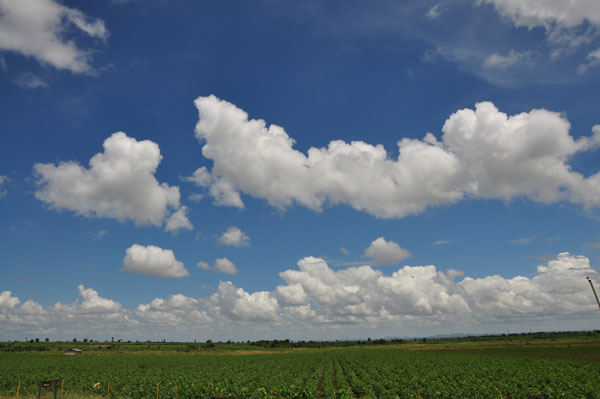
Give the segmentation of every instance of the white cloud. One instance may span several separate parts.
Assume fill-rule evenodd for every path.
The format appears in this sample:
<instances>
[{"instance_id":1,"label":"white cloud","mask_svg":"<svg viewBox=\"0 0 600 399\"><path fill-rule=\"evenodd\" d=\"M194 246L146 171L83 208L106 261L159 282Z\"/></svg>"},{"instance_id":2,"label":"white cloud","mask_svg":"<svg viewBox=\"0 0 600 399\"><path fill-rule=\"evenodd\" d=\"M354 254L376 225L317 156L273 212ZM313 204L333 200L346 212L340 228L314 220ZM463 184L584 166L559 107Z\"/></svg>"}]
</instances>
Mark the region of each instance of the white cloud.
<instances>
[{"instance_id":1,"label":"white cloud","mask_svg":"<svg viewBox=\"0 0 600 399\"><path fill-rule=\"evenodd\" d=\"M169 217L165 226L165 231L176 231L180 229L191 230L193 229L193 225L189 220L186 215L187 211L187 206L180 206L178 210Z\"/></svg>"},{"instance_id":2,"label":"white cloud","mask_svg":"<svg viewBox=\"0 0 600 399\"><path fill-rule=\"evenodd\" d=\"M89 73L94 71L90 64L91 52L77 47L71 34L74 26L82 33L94 38L107 39L108 33L102 20L89 18L78 10L64 6L53 0L0 0L0 50L16 52L26 56L33 57L43 64L48 64L58 69L66 69L76 73Z\"/></svg>"},{"instance_id":3,"label":"white cloud","mask_svg":"<svg viewBox=\"0 0 600 399\"><path fill-rule=\"evenodd\" d=\"M487 68L504 69L514 65L522 62L529 57L529 52L517 52L512 50L505 55L500 54L496 53L489 55L483 62L483 66Z\"/></svg>"},{"instance_id":4,"label":"white cloud","mask_svg":"<svg viewBox=\"0 0 600 399\"><path fill-rule=\"evenodd\" d=\"M20 300L18 298L11 295L11 291L2 291L0 294L0 313L4 314L10 312L16 308L20 304Z\"/></svg>"},{"instance_id":5,"label":"white cloud","mask_svg":"<svg viewBox=\"0 0 600 399\"><path fill-rule=\"evenodd\" d=\"M144 246L135 244L126 250L126 255L123 260L124 267L121 270L133 273L155 276L176 278L189 276L189 272L185 269L184 264L176 259L172 250L168 249L163 249L154 245Z\"/></svg>"},{"instance_id":6,"label":"white cloud","mask_svg":"<svg viewBox=\"0 0 600 399\"><path fill-rule=\"evenodd\" d=\"M434 242L433 241L432 245L446 245L454 243L455 243L459 240L438 240Z\"/></svg>"},{"instance_id":7,"label":"white cloud","mask_svg":"<svg viewBox=\"0 0 600 399\"><path fill-rule=\"evenodd\" d=\"M167 299L157 298L153 299L149 304L140 304L134 313L141 321L156 325L164 324L176 327L184 325L191 327L198 324L204 324L208 323L212 320L207 314L207 312L200 309L200 305L198 299L187 297L181 294L172 295Z\"/></svg>"},{"instance_id":8,"label":"white cloud","mask_svg":"<svg viewBox=\"0 0 600 399\"><path fill-rule=\"evenodd\" d=\"M185 215L185 207L179 208L180 193L178 187L157 182L154 174L162 158L159 147L156 143L147 140L138 141L122 132L116 132L103 142L104 152L97 154L91 158L87 169L75 162L62 162L57 165L36 163L34 169L39 187L35 194L36 198L49 204L51 208L59 210L68 210L87 217L106 217L116 219L122 222L128 219L133 221L136 225L152 225L159 226L168 218L169 208L179 209L174 218L167 221L167 228L171 230L177 228L187 228L191 226Z\"/></svg>"},{"instance_id":9,"label":"white cloud","mask_svg":"<svg viewBox=\"0 0 600 399\"><path fill-rule=\"evenodd\" d=\"M526 27L530 29L537 27L544 27L547 31L557 26L563 28L574 28L587 22L593 25L600 25L600 3L594 0L553 1L543 0L475 0L480 4L485 3L493 5L495 9L500 15L510 18L513 23L518 27Z\"/></svg>"},{"instance_id":10,"label":"white cloud","mask_svg":"<svg viewBox=\"0 0 600 399\"><path fill-rule=\"evenodd\" d=\"M209 193L213 198L215 205L222 206L230 206L240 208L244 208L244 205L239 194L232 183L226 180L210 174L205 166L197 169L192 176L184 178L185 181L194 182L197 186L209 189ZM195 194L195 199L201 199L202 195Z\"/></svg>"},{"instance_id":11,"label":"white cloud","mask_svg":"<svg viewBox=\"0 0 600 399\"><path fill-rule=\"evenodd\" d=\"M368 266L354 267L336 271L331 269L323 259L308 257L298 262L299 270L288 270L279 274L287 284L277 287L277 296L291 305L302 306L311 305L317 315L331 321L366 321L381 322L387 320L401 319L409 315L423 317L434 315L444 316L461 315L480 322L493 319L519 317L523 315L547 316L592 310L594 305L587 291L585 276L591 276L596 280L599 274L590 267L588 258L562 253L546 265L538 267L536 275L532 278L519 276L507 279L497 275L476 279L468 277L459 282L453 282L455 278L462 276L462 272L451 269L446 273L437 270L435 266L404 266L389 276Z\"/></svg>"},{"instance_id":12,"label":"white cloud","mask_svg":"<svg viewBox=\"0 0 600 399\"><path fill-rule=\"evenodd\" d=\"M443 272L433 265L419 266L402 266L389 275L368 266L333 269L321 258L307 257L300 260L297 267L280 273L283 283L271 291L248 292L228 282L220 282L216 292L207 298L195 298L179 294L158 298L129 310L115 300L101 297L96 290L79 285L79 299L68 305L59 303L44 308L32 298L22 303L8 291L0 292L0 336L8 336L40 328L56 330L59 337L82 336L106 338L117 334L139 339L180 337L184 340L213 337L217 334L235 339L247 339L253 331L261 331L257 338L281 336L282 331L292 332L297 339L306 339L310 331L318 331L321 336L335 337L340 326L348 336L364 336L365 329L389 327L388 331L403 332L415 328L421 334L427 334L433 324L447 330L458 326L467 333L479 328L490 333L490 326L513 325L530 328L532 319L539 325L545 320L549 329L567 329L574 325L592 329L589 315L598 310L585 277L589 276L598 285L600 274L591 268L588 258L567 253L561 253L536 269L531 277L518 276L510 278L495 275L479 278L463 277L463 272L452 269Z\"/></svg>"},{"instance_id":13,"label":"white cloud","mask_svg":"<svg viewBox=\"0 0 600 399\"><path fill-rule=\"evenodd\" d=\"M462 109L451 115L444 124L442 141L429 132L423 140L404 138L398 142L399 153L396 160L390 158L383 146L357 142L332 141L326 148L310 148L306 155L292 148L295 141L279 126L267 126L263 120L250 120L244 111L211 95L194 101L199 113L195 136L203 143L202 154L213 162L212 171L200 167L191 179L209 187L209 192L218 204L226 204L225 197L234 198L229 205L242 207L240 192L266 200L273 206L284 209L296 203L320 211L325 203L332 205L344 204L382 218L398 218L424 211L427 207L453 203L465 197L510 199L521 196L543 203L568 201L590 207L600 206L600 173L587 178L571 170L567 160L578 152L597 148L600 143L600 125L593 127L593 136L575 140L569 135L570 123L559 114L542 109L511 116L501 112L490 102L477 103L474 109Z\"/></svg>"},{"instance_id":14,"label":"white cloud","mask_svg":"<svg viewBox=\"0 0 600 399\"><path fill-rule=\"evenodd\" d=\"M237 288L230 282L220 282L217 292L211 296L209 302L218 314L233 320L238 320L260 322L276 320L278 317L279 306L277 300L269 292L261 291L250 294L241 288Z\"/></svg>"},{"instance_id":15,"label":"white cloud","mask_svg":"<svg viewBox=\"0 0 600 399\"><path fill-rule=\"evenodd\" d=\"M5 183L9 181L9 179L7 176L1 175L0 176L0 198L6 197L7 191L5 188L3 191L2 187L3 187Z\"/></svg>"},{"instance_id":16,"label":"white cloud","mask_svg":"<svg viewBox=\"0 0 600 399\"><path fill-rule=\"evenodd\" d=\"M249 236L242 231L236 226L230 226L219 238L219 243L230 246L239 247L246 246L250 246L250 240Z\"/></svg>"},{"instance_id":17,"label":"white cloud","mask_svg":"<svg viewBox=\"0 0 600 399\"><path fill-rule=\"evenodd\" d=\"M221 258L217 258L215 261L213 266L204 261L199 261L196 266L205 270L213 270L227 274L234 275L238 273L238 270L235 264L225 257Z\"/></svg>"},{"instance_id":18,"label":"white cloud","mask_svg":"<svg viewBox=\"0 0 600 399\"><path fill-rule=\"evenodd\" d=\"M589 53L586 58L586 62L579 65L577 69L578 73L582 74L587 72L590 69L600 66L600 48L597 49Z\"/></svg>"},{"instance_id":19,"label":"white cloud","mask_svg":"<svg viewBox=\"0 0 600 399\"><path fill-rule=\"evenodd\" d=\"M407 250L400 247L395 241L386 241L384 237L379 237L371 243L364 253L368 257L373 258L377 264L382 265L395 264L411 256L411 253Z\"/></svg>"},{"instance_id":20,"label":"white cloud","mask_svg":"<svg viewBox=\"0 0 600 399\"><path fill-rule=\"evenodd\" d=\"M46 88L50 86L47 83L39 77L31 73L24 73L20 75L14 80L15 84L22 88L27 89Z\"/></svg>"},{"instance_id":21,"label":"white cloud","mask_svg":"<svg viewBox=\"0 0 600 399\"><path fill-rule=\"evenodd\" d=\"M82 285L78 285L79 294L83 300L78 306L78 310L83 313L116 313L122 310L121 304L112 300L103 298L99 296L98 292L90 288L86 288Z\"/></svg>"},{"instance_id":22,"label":"white cloud","mask_svg":"<svg viewBox=\"0 0 600 399\"><path fill-rule=\"evenodd\" d=\"M211 268L210 264L204 261L200 261L195 265L199 268L201 268L205 270L210 270Z\"/></svg>"},{"instance_id":23,"label":"white cloud","mask_svg":"<svg viewBox=\"0 0 600 399\"><path fill-rule=\"evenodd\" d=\"M430 8L425 14L428 18L432 19L436 19L437 18L445 11L440 4L436 4Z\"/></svg>"},{"instance_id":24,"label":"white cloud","mask_svg":"<svg viewBox=\"0 0 600 399\"><path fill-rule=\"evenodd\" d=\"M233 274L233 275L238 273L238 270L234 264L228 259L224 257L225 258L218 258L215 260L215 264L214 266L215 270L228 274Z\"/></svg>"}]
</instances>

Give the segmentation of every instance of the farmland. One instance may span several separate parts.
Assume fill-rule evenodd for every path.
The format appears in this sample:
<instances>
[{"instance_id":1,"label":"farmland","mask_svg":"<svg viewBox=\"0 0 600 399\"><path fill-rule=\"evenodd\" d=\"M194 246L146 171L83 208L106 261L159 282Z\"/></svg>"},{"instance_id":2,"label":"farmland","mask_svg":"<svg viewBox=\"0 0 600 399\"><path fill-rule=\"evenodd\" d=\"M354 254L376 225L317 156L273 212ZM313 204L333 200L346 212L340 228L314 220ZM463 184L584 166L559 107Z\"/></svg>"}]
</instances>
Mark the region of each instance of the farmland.
<instances>
[{"instance_id":1,"label":"farmland","mask_svg":"<svg viewBox=\"0 0 600 399\"><path fill-rule=\"evenodd\" d=\"M534 341L530 340L505 341L501 339L481 340L464 340L412 341L388 346L370 345L345 347L333 345L326 348L272 348L268 350L249 345L229 344L236 348L227 350L227 343L208 346L204 344L138 344L124 345L117 351L107 349L106 345L90 344L84 355L79 357L65 356L58 351L62 346L53 343L45 346L53 350L26 352L4 352L0 354L0 396L14 398L21 379L20 397L36 397L41 380L65 380L63 398L107 398L110 390L110 398L218 398L499 398L577 398L600 398L600 343L595 333L591 338L585 336Z\"/></svg>"}]
</instances>

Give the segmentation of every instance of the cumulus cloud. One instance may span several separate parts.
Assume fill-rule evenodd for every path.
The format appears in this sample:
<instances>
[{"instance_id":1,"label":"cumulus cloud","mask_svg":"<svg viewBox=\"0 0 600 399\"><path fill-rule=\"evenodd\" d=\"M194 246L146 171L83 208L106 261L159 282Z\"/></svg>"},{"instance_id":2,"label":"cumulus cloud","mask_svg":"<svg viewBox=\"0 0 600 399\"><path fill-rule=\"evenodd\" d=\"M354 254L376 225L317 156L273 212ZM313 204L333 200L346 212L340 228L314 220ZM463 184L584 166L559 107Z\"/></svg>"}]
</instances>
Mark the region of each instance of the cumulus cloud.
<instances>
[{"instance_id":1,"label":"cumulus cloud","mask_svg":"<svg viewBox=\"0 0 600 399\"><path fill-rule=\"evenodd\" d=\"M345 331L387 325L398 331L414 326L449 325L459 319L463 330L472 327L536 320L549 320L560 326L560 320L568 320L569 324L562 324L563 328L570 328L574 322L587 322L591 313L598 310L586 279L588 275L597 285L600 275L590 265L589 258L562 252L536 268L530 277L518 276L510 278L494 275L479 278L465 277L463 272L453 269L442 271L433 265L400 267L389 275L367 266L332 269L322 258L306 257L299 261L297 267L280 272L282 283L271 291L249 292L226 281L220 283L215 293L205 298L195 298L180 294L155 299L130 310L125 308L117 301L101 297L96 290L79 285L79 298L71 304L57 304L44 308L32 299L23 302L8 291L0 292L0 334L37 328L56 329L63 335L124 332L143 339L162 333L163 338L181 334L184 339L195 339L201 331L207 338L216 331L236 339L245 339L249 331L259 329L270 336L276 336L282 327L295 332L298 338L305 339L304 332L318 327L324 332L342 325Z\"/></svg>"},{"instance_id":2,"label":"cumulus cloud","mask_svg":"<svg viewBox=\"0 0 600 399\"><path fill-rule=\"evenodd\" d=\"M541 203L568 201L590 207L600 206L600 173L587 177L571 170L568 159L578 152L597 148L600 143L600 124L592 128L594 135L576 140L569 134L570 123L558 113L540 109L511 116L501 112L490 102L477 103L474 109L459 110L450 116L443 125L441 141L428 132L422 140L403 138L398 143L398 157L392 160L382 145L373 145L358 141L349 143L339 140L332 141L326 148L310 148L306 154L293 149L294 141L279 125L267 126L264 120L249 120L247 113L230 103L211 96L198 98L195 103L200 115L195 135L203 145L202 154L213 162L212 170L201 167L189 179L206 188L217 204L243 207L240 192L264 199L273 206L283 209L298 204L320 211L324 204L344 204L382 218L398 218L422 212L428 207L454 203L466 197L511 199L522 196Z\"/></svg>"},{"instance_id":3,"label":"cumulus cloud","mask_svg":"<svg viewBox=\"0 0 600 399\"><path fill-rule=\"evenodd\" d=\"M4 314L8 313L17 307L20 303L19 298L13 297L11 291L4 291L0 293L0 313Z\"/></svg>"},{"instance_id":4,"label":"cumulus cloud","mask_svg":"<svg viewBox=\"0 0 600 399\"><path fill-rule=\"evenodd\" d=\"M217 258L212 266L206 262L202 261L198 262L196 266L205 270L213 270L227 274L234 275L238 273L238 270L234 263L225 257L221 258Z\"/></svg>"},{"instance_id":5,"label":"cumulus cloud","mask_svg":"<svg viewBox=\"0 0 600 399\"><path fill-rule=\"evenodd\" d=\"M186 213L187 213L187 206L180 206L178 210L169 217L165 226L165 231L176 231L180 229L190 230L194 229L192 224L187 217Z\"/></svg>"},{"instance_id":6,"label":"cumulus cloud","mask_svg":"<svg viewBox=\"0 0 600 399\"><path fill-rule=\"evenodd\" d=\"M364 253L368 257L374 259L377 264L382 265L395 264L411 256L411 253L407 250L400 247L395 241L386 241L384 237L379 237L371 243Z\"/></svg>"},{"instance_id":7,"label":"cumulus cloud","mask_svg":"<svg viewBox=\"0 0 600 399\"><path fill-rule=\"evenodd\" d=\"M176 259L172 250L168 249L163 249L159 247L151 245L145 246L135 244L126 250L126 255L123 260L124 267L120 270L134 273L155 276L176 278L189 276L189 272L185 269L184 264Z\"/></svg>"},{"instance_id":8,"label":"cumulus cloud","mask_svg":"<svg viewBox=\"0 0 600 399\"><path fill-rule=\"evenodd\" d=\"M341 321L366 320L381 321L401 318L408 315L425 317L431 315L461 315L480 320L534 315L566 314L594 309L586 288L585 276L593 276L596 280L599 274L590 267L588 258L562 253L545 265L539 266L533 278L519 276L507 279L497 275L476 279L468 277L459 282L452 281L463 273L452 269L445 273L432 266L404 266L389 276L368 266L354 267L336 271L330 268L323 259L308 257L298 262L298 270L288 270L279 274L286 284L278 286L276 295L291 306L312 306L316 313L327 319Z\"/></svg>"},{"instance_id":9,"label":"cumulus cloud","mask_svg":"<svg viewBox=\"0 0 600 399\"><path fill-rule=\"evenodd\" d=\"M107 217L121 221L130 220L137 225L151 225L160 226L167 219L170 209L178 209L167 222L166 230L173 230L178 228L191 229L191 224L185 215L186 207L179 207L180 194L178 187L158 182L154 175L162 158L159 147L156 143L147 140L138 141L122 132L116 132L103 142L104 152L94 155L89 162L89 168L84 167L75 162L61 162L57 165L38 163L34 164L34 172L37 178L38 189L35 194L36 198L46 203L55 210L66 210L88 217Z\"/></svg>"},{"instance_id":10,"label":"cumulus cloud","mask_svg":"<svg viewBox=\"0 0 600 399\"><path fill-rule=\"evenodd\" d=\"M222 244L235 247L250 246L250 237L242 231L236 226L231 226L219 237L218 241Z\"/></svg>"},{"instance_id":11,"label":"cumulus cloud","mask_svg":"<svg viewBox=\"0 0 600 399\"><path fill-rule=\"evenodd\" d=\"M159 298L155 298L148 304L140 304L135 312L136 316L142 321L154 324L164 324L172 326L180 326L183 324L191 325L208 323L212 319L208 316L206 311L200 309L200 305L197 299L185 296L181 294L170 295L168 299Z\"/></svg>"},{"instance_id":12,"label":"cumulus cloud","mask_svg":"<svg viewBox=\"0 0 600 399\"><path fill-rule=\"evenodd\" d=\"M276 298L270 293L265 291L261 291L250 294L241 288L237 288L230 282L219 282L218 291L210 297L209 302L218 314L233 320L253 321L258 322L274 320L278 318L279 305Z\"/></svg>"},{"instance_id":13,"label":"cumulus cloud","mask_svg":"<svg viewBox=\"0 0 600 399\"><path fill-rule=\"evenodd\" d=\"M73 32L82 33L90 37L105 40L108 36L108 32L102 20L88 17L79 10L67 7L53 0L0 0L0 51L11 51L36 59L41 63L50 65L58 69L64 69L77 73L91 73L93 69L90 63L91 57L91 52L77 47L73 39Z\"/></svg>"}]
</instances>

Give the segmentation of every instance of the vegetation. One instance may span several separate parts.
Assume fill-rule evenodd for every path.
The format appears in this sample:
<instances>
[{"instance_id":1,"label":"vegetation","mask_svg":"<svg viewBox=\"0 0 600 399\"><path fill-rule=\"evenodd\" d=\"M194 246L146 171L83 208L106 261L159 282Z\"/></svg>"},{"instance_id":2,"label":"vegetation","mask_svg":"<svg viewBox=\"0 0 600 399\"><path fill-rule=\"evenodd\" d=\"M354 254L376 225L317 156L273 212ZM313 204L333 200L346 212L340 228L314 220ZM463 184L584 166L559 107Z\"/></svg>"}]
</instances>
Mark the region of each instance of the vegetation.
<instances>
[{"instance_id":1,"label":"vegetation","mask_svg":"<svg viewBox=\"0 0 600 399\"><path fill-rule=\"evenodd\" d=\"M26 398L37 397L40 380L64 380L63 399L108 397L109 385L111 398L185 398L415 398L505 398L524 398L600 398L600 333L595 333L535 334L495 337L476 337L455 339L386 341L366 340L347 348L348 341L305 344L308 348L287 340L238 343L101 343L93 342L76 346L84 350L84 356L64 356L59 350L74 347L73 343L4 343L0 357L0 396L15 397L21 379L20 396ZM46 347L45 351L16 350L28 347Z\"/></svg>"}]
</instances>

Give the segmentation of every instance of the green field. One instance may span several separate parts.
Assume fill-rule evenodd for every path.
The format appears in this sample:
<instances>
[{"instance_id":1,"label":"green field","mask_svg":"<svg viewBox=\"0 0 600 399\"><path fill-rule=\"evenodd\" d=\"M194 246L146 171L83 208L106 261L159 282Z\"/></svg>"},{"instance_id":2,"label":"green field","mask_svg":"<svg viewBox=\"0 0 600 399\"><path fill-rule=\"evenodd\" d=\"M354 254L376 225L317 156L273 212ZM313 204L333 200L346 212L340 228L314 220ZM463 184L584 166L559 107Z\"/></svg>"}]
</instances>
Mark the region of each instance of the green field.
<instances>
[{"instance_id":1,"label":"green field","mask_svg":"<svg viewBox=\"0 0 600 399\"><path fill-rule=\"evenodd\" d=\"M508 398L600 398L600 341L596 333L591 336L568 337L522 338L473 339L414 341L382 346L366 343L349 347L339 343L325 348L271 347L243 344L128 343L116 348L96 343L76 346L84 347L84 355L79 357L65 356L58 351L74 344L46 344L45 351L7 351L12 345L5 345L0 356L0 396L15 397L21 379L20 397L27 398L37 397L40 380L64 380L63 398L107 398L110 385L110 398L157 398L197 398L418 398L505 398L505 391Z\"/></svg>"}]
</instances>

